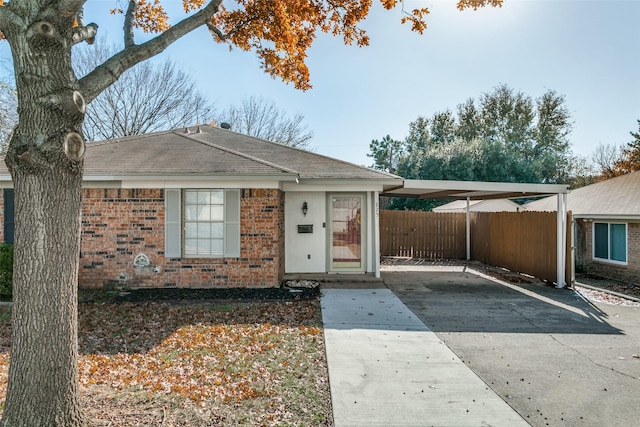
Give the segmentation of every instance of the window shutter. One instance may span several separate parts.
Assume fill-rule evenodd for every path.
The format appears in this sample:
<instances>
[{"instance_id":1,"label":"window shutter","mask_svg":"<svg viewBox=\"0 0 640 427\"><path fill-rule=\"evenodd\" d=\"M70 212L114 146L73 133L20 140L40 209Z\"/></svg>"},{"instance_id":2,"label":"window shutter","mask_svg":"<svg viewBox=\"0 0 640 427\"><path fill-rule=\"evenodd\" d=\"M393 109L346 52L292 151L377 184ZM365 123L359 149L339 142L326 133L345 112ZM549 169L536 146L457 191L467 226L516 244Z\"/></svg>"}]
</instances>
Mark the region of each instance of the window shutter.
<instances>
[{"instance_id":1,"label":"window shutter","mask_svg":"<svg viewBox=\"0 0 640 427\"><path fill-rule=\"evenodd\" d=\"M240 258L240 189L229 189L225 191L225 206L224 229L224 237L225 241L224 246L224 256L231 258Z\"/></svg>"},{"instance_id":2,"label":"window shutter","mask_svg":"<svg viewBox=\"0 0 640 427\"><path fill-rule=\"evenodd\" d=\"M178 189L165 189L165 257L170 258L177 258L181 257L181 191Z\"/></svg>"}]
</instances>

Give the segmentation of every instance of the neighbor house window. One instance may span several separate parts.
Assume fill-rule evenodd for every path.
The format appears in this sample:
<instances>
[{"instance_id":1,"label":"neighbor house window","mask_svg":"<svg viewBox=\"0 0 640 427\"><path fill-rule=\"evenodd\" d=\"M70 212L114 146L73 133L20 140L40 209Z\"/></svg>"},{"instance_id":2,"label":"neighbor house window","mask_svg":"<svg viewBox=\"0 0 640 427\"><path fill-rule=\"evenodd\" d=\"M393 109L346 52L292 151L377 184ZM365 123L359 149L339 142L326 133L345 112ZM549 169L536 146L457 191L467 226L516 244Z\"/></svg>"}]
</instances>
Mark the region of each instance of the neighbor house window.
<instances>
[{"instance_id":1,"label":"neighbor house window","mask_svg":"<svg viewBox=\"0 0 640 427\"><path fill-rule=\"evenodd\" d=\"M201 257L205 258L226 257L240 257L240 191L233 189L188 189L182 190L166 189L165 194L166 209L165 214L165 257Z\"/></svg>"},{"instance_id":2,"label":"neighbor house window","mask_svg":"<svg viewBox=\"0 0 640 427\"><path fill-rule=\"evenodd\" d=\"M627 225L623 223L611 223L593 222L593 255L594 259L627 264Z\"/></svg>"}]
</instances>

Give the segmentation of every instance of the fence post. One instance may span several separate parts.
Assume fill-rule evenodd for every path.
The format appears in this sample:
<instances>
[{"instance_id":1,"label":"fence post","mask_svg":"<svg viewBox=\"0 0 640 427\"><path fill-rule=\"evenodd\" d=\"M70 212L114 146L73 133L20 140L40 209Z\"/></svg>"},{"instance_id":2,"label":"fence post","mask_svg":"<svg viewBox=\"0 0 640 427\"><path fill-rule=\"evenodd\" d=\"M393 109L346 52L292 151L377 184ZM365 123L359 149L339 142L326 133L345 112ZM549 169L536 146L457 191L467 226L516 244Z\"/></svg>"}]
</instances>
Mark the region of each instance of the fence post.
<instances>
[{"instance_id":1,"label":"fence post","mask_svg":"<svg viewBox=\"0 0 640 427\"><path fill-rule=\"evenodd\" d=\"M466 261L470 261L471 254L470 243L470 197L467 197L466 200Z\"/></svg>"}]
</instances>

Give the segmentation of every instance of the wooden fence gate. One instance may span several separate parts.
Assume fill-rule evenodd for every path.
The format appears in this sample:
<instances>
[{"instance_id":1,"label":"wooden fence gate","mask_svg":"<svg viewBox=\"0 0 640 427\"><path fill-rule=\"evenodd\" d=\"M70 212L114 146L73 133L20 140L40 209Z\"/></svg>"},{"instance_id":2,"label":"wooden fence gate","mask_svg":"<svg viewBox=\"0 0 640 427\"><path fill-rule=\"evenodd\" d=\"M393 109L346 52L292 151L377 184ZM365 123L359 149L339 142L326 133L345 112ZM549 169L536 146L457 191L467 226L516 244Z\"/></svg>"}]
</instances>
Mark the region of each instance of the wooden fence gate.
<instances>
[{"instance_id":1,"label":"wooden fence gate","mask_svg":"<svg viewBox=\"0 0 640 427\"><path fill-rule=\"evenodd\" d=\"M440 213L412 211L382 210L380 217L381 256L394 256L433 259L466 259L465 214L455 213Z\"/></svg>"}]
</instances>

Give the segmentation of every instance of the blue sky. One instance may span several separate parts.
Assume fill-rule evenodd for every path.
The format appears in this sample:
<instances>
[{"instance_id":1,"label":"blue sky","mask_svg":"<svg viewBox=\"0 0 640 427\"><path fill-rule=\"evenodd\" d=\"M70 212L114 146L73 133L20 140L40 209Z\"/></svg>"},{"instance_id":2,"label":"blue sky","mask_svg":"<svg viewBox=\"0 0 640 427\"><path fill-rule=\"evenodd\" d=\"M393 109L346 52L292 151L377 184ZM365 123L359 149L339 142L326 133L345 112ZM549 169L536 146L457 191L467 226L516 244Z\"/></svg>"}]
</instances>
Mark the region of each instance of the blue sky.
<instances>
[{"instance_id":1,"label":"blue sky","mask_svg":"<svg viewBox=\"0 0 640 427\"><path fill-rule=\"evenodd\" d=\"M317 152L359 164L369 165L369 143L388 134L396 140L406 137L409 123L419 116L428 116L447 108L455 111L457 105L470 97L476 98L500 84L505 84L534 98L550 89L564 95L574 121L574 128L570 138L574 152L588 156L599 143L623 144L630 140L629 132L638 130L636 119L640 119L640 33L637 28L640 17L640 0L505 0L503 8L458 12L454 0L407 0L405 9L429 6L428 29L421 37L399 23L402 16L400 9L385 11L375 1L371 16L362 25L370 35L371 45L364 48L345 46L340 39L322 35L310 50L308 63L314 88L303 93L263 73L254 54L216 44L205 29L199 29L168 48L159 58L175 60L196 79L199 89L213 100L220 109L251 95L267 97L291 114L300 113L315 136L311 144ZM121 42L121 16L107 15L114 2L89 1L85 8L85 21L96 21L112 42ZM169 9L179 9L180 2L172 0ZM3 60L9 59L4 46L0 52ZM184 14L172 16L174 21Z\"/></svg>"}]
</instances>

